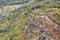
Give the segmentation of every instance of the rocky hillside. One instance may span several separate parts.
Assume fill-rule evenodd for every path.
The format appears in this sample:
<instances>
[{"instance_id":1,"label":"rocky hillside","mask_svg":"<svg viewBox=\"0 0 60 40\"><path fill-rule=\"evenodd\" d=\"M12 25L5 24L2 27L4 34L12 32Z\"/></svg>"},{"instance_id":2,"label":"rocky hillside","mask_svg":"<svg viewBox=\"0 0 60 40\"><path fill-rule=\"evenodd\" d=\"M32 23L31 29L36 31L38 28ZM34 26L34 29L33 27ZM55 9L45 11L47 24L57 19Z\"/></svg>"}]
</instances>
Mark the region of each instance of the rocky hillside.
<instances>
[{"instance_id":1,"label":"rocky hillside","mask_svg":"<svg viewBox=\"0 0 60 40\"><path fill-rule=\"evenodd\" d=\"M0 4L1 8L0 6L0 40L60 40L60 1L58 0L1 0L0 3L3 3L1 4ZM6 3L6 5L3 4ZM2 5L4 6L1 6Z\"/></svg>"}]
</instances>

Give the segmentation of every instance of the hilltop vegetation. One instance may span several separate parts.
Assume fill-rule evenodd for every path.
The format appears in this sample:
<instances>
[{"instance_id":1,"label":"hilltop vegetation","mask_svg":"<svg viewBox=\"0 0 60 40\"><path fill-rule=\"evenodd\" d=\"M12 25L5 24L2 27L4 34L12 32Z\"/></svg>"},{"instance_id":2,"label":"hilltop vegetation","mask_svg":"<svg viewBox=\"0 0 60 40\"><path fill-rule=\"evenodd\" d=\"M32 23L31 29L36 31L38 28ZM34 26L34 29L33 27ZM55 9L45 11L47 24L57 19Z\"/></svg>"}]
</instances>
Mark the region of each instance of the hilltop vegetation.
<instances>
[{"instance_id":1,"label":"hilltop vegetation","mask_svg":"<svg viewBox=\"0 0 60 40\"><path fill-rule=\"evenodd\" d=\"M0 4L1 5L5 3L8 5L5 5L1 6L0 13L0 40L60 40L60 29L59 31L60 27L60 2L59 4L60 1L58 0L17 0L19 1L15 0L10 0L12 1L5 1L7 2L3 1L2 2L4 3ZM18 5L22 5L18 8L16 6ZM25 3L27 4L24 4Z\"/></svg>"}]
</instances>

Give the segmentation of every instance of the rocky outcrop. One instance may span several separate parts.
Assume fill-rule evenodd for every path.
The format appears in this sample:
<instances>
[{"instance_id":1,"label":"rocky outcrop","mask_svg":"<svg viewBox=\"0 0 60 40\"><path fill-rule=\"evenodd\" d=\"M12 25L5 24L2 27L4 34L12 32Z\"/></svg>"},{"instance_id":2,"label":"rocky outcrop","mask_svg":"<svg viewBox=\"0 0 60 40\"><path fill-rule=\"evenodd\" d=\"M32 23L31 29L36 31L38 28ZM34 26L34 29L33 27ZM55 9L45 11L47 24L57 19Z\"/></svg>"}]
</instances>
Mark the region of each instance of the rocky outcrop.
<instances>
[{"instance_id":1,"label":"rocky outcrop","mask_svg":"<svg viewBox=\"0 0 60 40\"><path fill-rule=\"evenodd\" d=\"M58 40L60 39L58 37L53 37L58 34L59 33L57 29L58 25L53 22L52 23L52 19L51 21L47 16L43 15L39 14L41 15L31 15L28 20L25 26L25 32L26 30L25 34L27 38L27 40L29 39L34 40L32 39L37 40L57 40L57 38L59 39ZM57 34L56 34L56 33L57 33Z\"/></svg>"}]
</instances>

